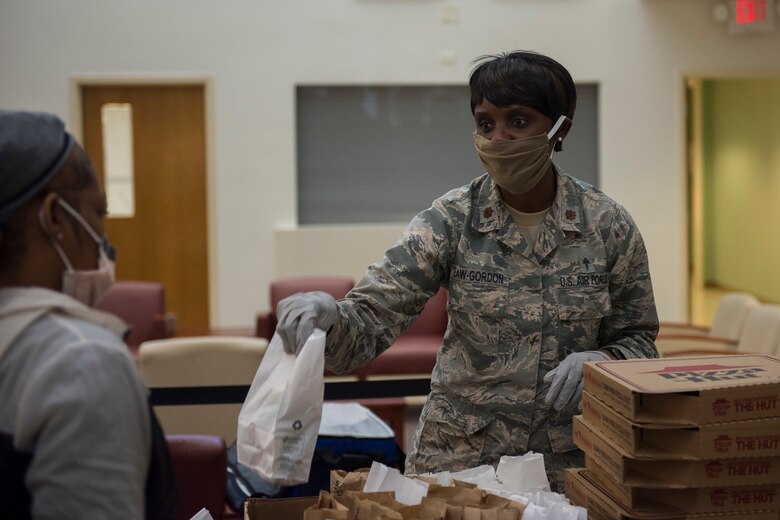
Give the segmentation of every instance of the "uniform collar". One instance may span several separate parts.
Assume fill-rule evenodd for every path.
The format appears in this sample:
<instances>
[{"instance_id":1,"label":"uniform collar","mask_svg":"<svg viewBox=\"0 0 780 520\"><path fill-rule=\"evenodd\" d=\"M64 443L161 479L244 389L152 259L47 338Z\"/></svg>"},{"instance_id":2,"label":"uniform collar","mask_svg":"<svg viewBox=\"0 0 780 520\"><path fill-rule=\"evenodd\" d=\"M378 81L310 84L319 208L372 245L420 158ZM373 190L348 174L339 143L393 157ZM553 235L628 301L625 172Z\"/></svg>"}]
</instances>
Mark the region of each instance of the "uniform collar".
<instances>
[{"instance_id":1,"label":"uniform collar","mask_svg":"<svg viewBox=\"0 0 780 520\"><path fill-rule=\"evenodd\" d=\"M569 176L564 174L556 166L556 178L557 184L556 195L545 224L551 219L556 223L558 229L564 231L583 233L584 227L582 209L573 180ZM481 233L500 230L511 217L501 197L498 187L486 173L477 196L477 208L472 221L474 229Z\"/></svg>"},{"instance_id":2,"label":"uniform collar","mask_svg":"<svg viewBox=\"0 0 780 520\"><path fill-rule=\"evenodd\" d=\"M572 178L558 170L557 177L557 190L555 199L550 212L553 217L562 231L576 232L582 234L585 232L585 226L582 207L578 195L578 191Z\"/></svg>"},{"instance_id":3,"label":"uniform collar","mask_svg":"<svg viewBox=\"0 0 780 520\"><path fill-rule=\"evenodd\" d=\"M481 233L486 233L500 229L511 216L506 209L500 194L499 188L488 174L484 174L483 179L477 197L477 210L474 215L472 221L474 229Z\"/></svg>"}]
</instances>

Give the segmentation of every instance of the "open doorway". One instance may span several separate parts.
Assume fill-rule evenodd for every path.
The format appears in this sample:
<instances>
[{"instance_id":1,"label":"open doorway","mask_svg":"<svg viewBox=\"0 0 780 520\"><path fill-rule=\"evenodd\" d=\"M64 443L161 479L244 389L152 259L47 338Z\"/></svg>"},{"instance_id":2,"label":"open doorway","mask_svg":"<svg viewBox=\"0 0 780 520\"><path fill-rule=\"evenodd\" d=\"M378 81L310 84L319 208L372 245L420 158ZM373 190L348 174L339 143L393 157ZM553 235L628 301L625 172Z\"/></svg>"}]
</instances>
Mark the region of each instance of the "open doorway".
<instances>
[{"instance_id":1,"label":"open doorway","mask_svg":"<svg viewBox=\"0 0 780 520\"><path fill-rule=\"evenodd\" d=\"M700 325L710 325L721 296L730 291L746 291L767 303L780 303L780 277L777 272L780 261L780 241L774 239L780 226L780 73L773 75L746 77L689 77L686 81L687 127L687 162L689 205L689 282L690 322Z\"/></svg>"}]
</instances>

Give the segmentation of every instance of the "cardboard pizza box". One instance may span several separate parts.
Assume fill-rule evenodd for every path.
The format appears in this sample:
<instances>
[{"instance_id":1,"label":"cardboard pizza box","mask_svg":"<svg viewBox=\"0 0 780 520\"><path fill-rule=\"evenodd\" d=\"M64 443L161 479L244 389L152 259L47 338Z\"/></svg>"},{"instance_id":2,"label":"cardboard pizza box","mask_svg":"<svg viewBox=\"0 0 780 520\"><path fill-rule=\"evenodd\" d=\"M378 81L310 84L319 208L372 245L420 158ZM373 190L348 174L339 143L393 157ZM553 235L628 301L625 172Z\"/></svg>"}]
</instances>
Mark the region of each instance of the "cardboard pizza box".
<instances>
[{"instance_id":1,"label":"cardboard pizza box","mask_svg":"<svg viewBox=\"0 0 780 520\"><path fill-rule=\"evenodd\" d=\"M780 417L780 358L766 355L730 355L716 356L601 361L586 363L584 367L584 389L630 420L638 423L688 425L695 425L751 419Z\"/></svg>"},{"instance_id":2,"label":"cardboard pizza box","mask_svg":"<svg viewBox=\"0 0 780 520\"><path fill-rule=\"evenodd\" d=\"M588 392L583 393L583 418L601 433L612 440L631 456L665 458L734 458L780 456L780 417L708 424L695 426L665 425L653 425L634 422L628 419Z\"/></svg>"},{"instance_id":3,"label":"cardboard pizza box","mask_svg":"<svg viewBox=\"0 0 780 520\"><path fill-rule=\"evenodd\" d=\"M730 486L699 488L670 488L662 489L625 486L611 478L593 459L587 458L586 463L589 478L622 507L638 514L657 511L664 508L671 508L688 514L695 513L716 513L744 511L780 510L780 484L770 484L755 486Z\"/></svg>"},{"instance_id":4,"label":"cardboard pizza box","mask_svg":"<svg viewBox=\"0 0 780 520\"><path fill-rule=\"evenodd\" d=\"M780 482L780 457L764 457L725 459L665 459L632 457L608 438L599 433L592 425L583 420L582 416L575 416L573 426L574 443L583 450L586 455L597 462L611 478L628 486L660 488L676 487L689 488L702 487L775 484Z\"/></svg>"},{"instance_id":5,"label":"cardboard pizza box","mask_svg":"<svg viewBox=\"0 0 780 520\"><path fill-rule=\"evenodd\" d=\"M577 468L566 470L566 495L573 504L587 508L589 520L734 520L738 519L747 520L775 520L780 519L780 511L737 511L729 513L711 513L691 514L683 512L676 512L665 509L658 509L657 511L633 512L624 508L614 500L588 476L588 469Z\"/></svg>"}]
</instances>

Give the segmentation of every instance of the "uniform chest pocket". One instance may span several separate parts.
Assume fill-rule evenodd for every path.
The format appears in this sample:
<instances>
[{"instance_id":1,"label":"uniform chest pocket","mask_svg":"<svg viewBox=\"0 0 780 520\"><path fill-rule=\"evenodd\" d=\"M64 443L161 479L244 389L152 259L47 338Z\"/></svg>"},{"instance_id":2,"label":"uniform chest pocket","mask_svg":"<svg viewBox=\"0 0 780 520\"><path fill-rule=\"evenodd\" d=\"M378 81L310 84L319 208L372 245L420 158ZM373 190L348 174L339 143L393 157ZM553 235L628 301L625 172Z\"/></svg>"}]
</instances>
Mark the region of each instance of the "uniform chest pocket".
<instances>
[{"instance_id":1,"label":"uniform chest pocket","mask_svg":"<svg viewBox=\"0 0 780 520\"><path fill-rule=\"evenodd\" d=\"M505 317L508 295L508 277L502 273L456 268L453 271L450 281L448 307L450 318L450 327L455 338L470 348L498 343L500 330L499 323Z\"/></svg>"},{"instance_id":2,"label":"uniform chest pocket","mask_svg":"<svg viewBox=\"0 0 780 520\"><path fill-rule=\"evenodd\" d=\"M507 303L509 282L508 277L500 272L470 269L455 267L451 273L448 304L451 309L475 315L504 317Z\"/></svg>"},{"instance_id":3,"label":"uniform chest pocket","mask_svg":"<svg viewBox=\"0 0 780 520\"><path fill-rule=\"evenodd\" d=\"M562 287L557 289L559 319L564 321L573 320L588 320L599 319L612 314L610 294L607 287Z\"/></svg>"}]
</instances>

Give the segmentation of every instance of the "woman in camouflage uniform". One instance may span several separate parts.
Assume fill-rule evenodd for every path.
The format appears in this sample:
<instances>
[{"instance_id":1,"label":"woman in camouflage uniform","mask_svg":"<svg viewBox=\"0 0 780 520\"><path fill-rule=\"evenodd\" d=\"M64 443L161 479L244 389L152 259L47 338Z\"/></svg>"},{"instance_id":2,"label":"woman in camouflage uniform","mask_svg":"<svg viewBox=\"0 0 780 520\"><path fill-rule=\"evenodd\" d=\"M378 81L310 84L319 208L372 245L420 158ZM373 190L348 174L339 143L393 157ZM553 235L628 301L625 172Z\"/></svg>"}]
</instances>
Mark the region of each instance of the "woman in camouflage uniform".
<instances>
[{"instance_id":1,"label":"woman in camouflage uniform","mask_svg":"<svg viewBox=\"0 0 780 520\"><path fill-rule=\"evenodd\" d=\"M520 455L530 450L543 453L552 488L562 490L564 468L583 465L582 454L571 442L571 418L581 404L583 362L657 356L654 344L658 326L646 251L639 231L626 210L596 188L563 173L552 161L571 127L576 103L576 88L568 71L553 59L534 53L520 51L482 58L470 76L471 106L476 128L475 147L487 171L467 185L450 191L414 218L398 241L342 301L323 293L301 293L279 302L279 330L288 351L298 351L314 326L329 331L325 354L328 368L346 374L380 355L417 318L427 300L442 287L448 289L448 325L432 376L431 387L407 461L407 473L454 471L485 464L497 464L502 455Z\"/></svg>"}]
</instances>

